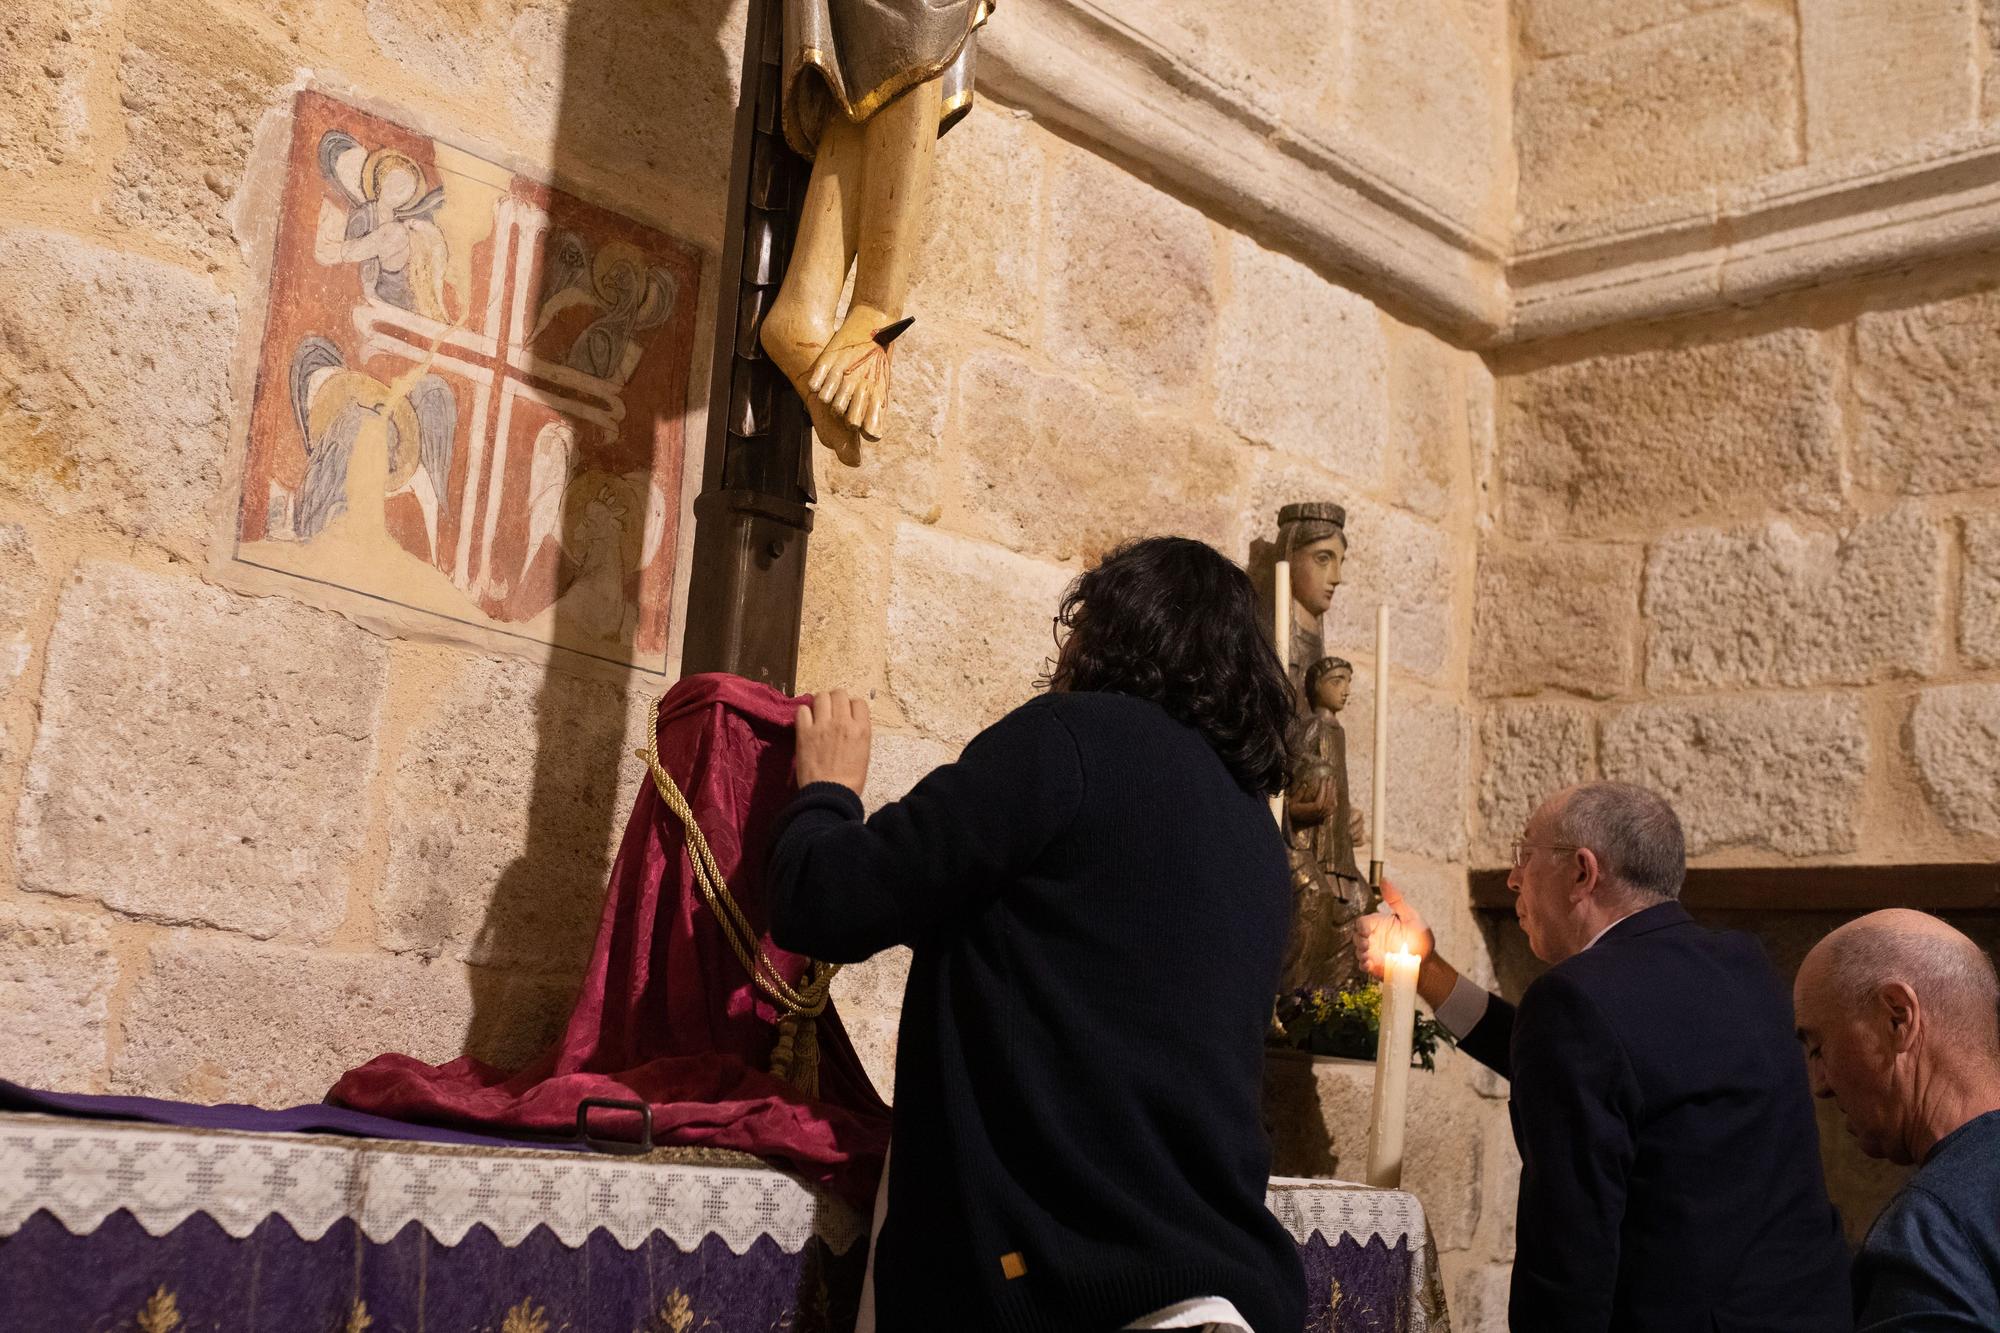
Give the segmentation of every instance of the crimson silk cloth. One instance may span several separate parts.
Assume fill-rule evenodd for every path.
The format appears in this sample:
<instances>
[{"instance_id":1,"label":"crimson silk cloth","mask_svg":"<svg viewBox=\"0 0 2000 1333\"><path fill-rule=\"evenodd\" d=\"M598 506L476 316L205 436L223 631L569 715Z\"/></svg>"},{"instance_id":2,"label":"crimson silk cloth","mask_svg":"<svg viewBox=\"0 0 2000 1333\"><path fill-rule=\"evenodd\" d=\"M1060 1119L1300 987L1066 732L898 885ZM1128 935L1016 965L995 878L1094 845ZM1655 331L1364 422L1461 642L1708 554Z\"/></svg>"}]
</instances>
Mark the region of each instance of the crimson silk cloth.
<instances>
[{"instance_id":1,"label":"crimson silk cloth","mask_svg":"<svg viewBox=\"0 0 2000 1333\"><path fill-rule=\"evenodd\" d=\"M589 968L562 1037L528 1068L511 1076L468 1057L435 1067L401 1054L384 1054L342 1076L328 1100L389 1118L562 1135L574 1131L578 1104L586 1098L632 1098L651 1104L656 1141L756 1153L866 1208L873 1197L888 1139L889 1113L869 1081L830 1003L818 1022L820 1100L808 1100L766 1070L780 1015L752 983L695 882L682 827L648 778L642 787L617 855ZM740 677L710 673L682 679L659 704L660 763L682 788L726 882L782 977L796 984L807 963L770 943L763 877L772 823L793 795L793 720L800 701ZM633 1121L627 1115L607 1121L622 1138Z\"/></svg>"}]
</instances>

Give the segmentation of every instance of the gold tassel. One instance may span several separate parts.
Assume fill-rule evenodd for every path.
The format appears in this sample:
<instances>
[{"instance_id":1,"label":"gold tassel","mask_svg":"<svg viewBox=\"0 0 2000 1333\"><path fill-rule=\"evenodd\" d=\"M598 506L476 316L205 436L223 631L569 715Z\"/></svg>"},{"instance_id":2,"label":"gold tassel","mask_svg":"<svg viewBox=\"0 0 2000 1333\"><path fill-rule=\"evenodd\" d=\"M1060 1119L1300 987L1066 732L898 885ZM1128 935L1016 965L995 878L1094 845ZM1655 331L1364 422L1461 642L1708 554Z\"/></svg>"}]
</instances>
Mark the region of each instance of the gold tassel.
<instances>
[{"instance_id":1,"label":"gold tassel","mask_svg":"<svg viewBox=\"0 0 2000 1333\"><path fill-rule=\"evenodd\" d=\"M770 1059L769 1072L787 1083L807 1099L818 1099L818 1073L819 1056L816 1019L810 1015L787 1015L779 1024L777 1039Z\"/></svg>"}]
</instances>

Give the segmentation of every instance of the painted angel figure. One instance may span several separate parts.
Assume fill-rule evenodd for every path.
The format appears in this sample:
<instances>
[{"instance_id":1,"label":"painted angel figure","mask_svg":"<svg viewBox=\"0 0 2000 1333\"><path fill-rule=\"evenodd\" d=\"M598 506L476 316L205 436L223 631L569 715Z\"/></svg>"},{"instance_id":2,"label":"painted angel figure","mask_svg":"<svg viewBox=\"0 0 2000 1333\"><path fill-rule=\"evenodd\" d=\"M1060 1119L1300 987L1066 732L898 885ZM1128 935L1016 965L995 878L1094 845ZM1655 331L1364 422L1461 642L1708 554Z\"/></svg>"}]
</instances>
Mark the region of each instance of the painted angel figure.
<instances>
[{"instance_id":1,"label":"painted angel figure","mask_svg":"<svg viewBox=\"0 0 2000 1333\"><path fill-rule=\"evenodd\" d=\"M558 231L550 241L535 326L528 340L532 346L565 311L578 307L598 313L575 338L563 359L569 368L622 386L628 382L645 349L638 337L667 322L680 288L677 278L665 268L647 265L637 248L615 241L604 244L593 253L586 239L575 231Z\"/></svg>"},{"instance_id":2,"label":"painted angel figure","mask_svg":"<svg viewBox=\"0 0 2000 1333\"><path fill-rule=\"evenodd\" d=\"M390 497L409 492L422 512L431 563L438 559L438 505L449 476L456 431L457 403L449 383L428 373L404 388L394 388L365 373L348 368L338 347L325 337L311 336L302 341L290 365L290 398L307 458L307 469L293 519L294 536L308 542L344 513L360 538L388 540L383 507Z\"/></svg>"},{"instance_id":3,"label":"painted angel figure","mask_svg":"<svg viewBox=\"0 0 2000 1333\"><path fill-rule=\"evenodd\" d=\"M994 0L784 0L783 124L789 145L814 162L789 268L760 334L764 347L798 390L820 439L846 464L859 465L861 441L879 439L890 390L891 342L907 325L904 306L929 190L936 140L970 109L976 30L991 16ZM846 317L837 321L839 300L851 267L855 286Z\"/></svg>"},{"instance_id":4,"label":"painted angel figure","mask_svg":"<svg viewBox=\"0 0 2000 1333\"><path fill-rule=\"evenodd\" d=\"M368 150L343 130L329 130L319 141L318 158L322 174L348 202L346 211L323 199L313 248L316 260L323 265L358 264L365 295L441 323L450 323L445 291L448 245L435 217L446 196L442 185L430 187L423 168L408 155L392 149Z\"/></svg>"}]
</instances>

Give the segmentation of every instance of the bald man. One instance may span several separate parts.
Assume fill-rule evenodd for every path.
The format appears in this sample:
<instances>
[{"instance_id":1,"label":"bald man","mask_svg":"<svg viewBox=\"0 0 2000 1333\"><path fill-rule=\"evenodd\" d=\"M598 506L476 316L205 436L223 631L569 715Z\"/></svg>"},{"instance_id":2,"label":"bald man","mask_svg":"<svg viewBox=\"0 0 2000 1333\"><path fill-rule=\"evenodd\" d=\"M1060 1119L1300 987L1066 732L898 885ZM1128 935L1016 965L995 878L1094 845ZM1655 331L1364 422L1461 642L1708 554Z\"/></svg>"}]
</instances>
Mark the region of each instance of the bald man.
<instances>
[{"instance_id":1,"label":"bald man","mask_svg":"<svg viewBox=\"0 0 2000 1333\"><path fill-rule=\"evenodd\" d=\"M1902 909L1871 913L1832 932L1811 951L1794 980L1794 1009L1814 1095L1833 1099L1866 1154L1919 1168L1874 1223L1853 1266L1858 1331L1867 1333L2000 1329L2000 986L1992 961L1971 939L1933 916Z\"/></svg>"}]
</instances>

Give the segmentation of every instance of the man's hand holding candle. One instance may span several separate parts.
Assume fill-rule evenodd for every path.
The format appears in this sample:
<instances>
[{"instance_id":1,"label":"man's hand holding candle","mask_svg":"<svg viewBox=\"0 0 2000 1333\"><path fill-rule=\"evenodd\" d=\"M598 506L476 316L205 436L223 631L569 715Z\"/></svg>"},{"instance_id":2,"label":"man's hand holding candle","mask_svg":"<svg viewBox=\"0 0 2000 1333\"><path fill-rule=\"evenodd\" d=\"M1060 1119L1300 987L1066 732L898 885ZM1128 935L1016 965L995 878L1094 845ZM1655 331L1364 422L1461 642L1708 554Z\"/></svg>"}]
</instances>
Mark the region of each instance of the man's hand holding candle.
<instances>
[{"instance_id":1,"label":"man's hand holding candle","mask_svg":"<svg viewBox=\"0 0 2000 1333\"><path fill-rule=\"evenodd\" d=\"M1353 927L1357 956L1368 975L1382 978L1388 952L1399 950L1416 954L1421 960L1417 980L1417 992L1433 1012L1451 995L1459 976L1455 968L1435 953L1435 937L1418 910L1386 878L1381 886L1382 909L1358 918Z\"/></svg>"}]
</instances>

